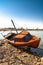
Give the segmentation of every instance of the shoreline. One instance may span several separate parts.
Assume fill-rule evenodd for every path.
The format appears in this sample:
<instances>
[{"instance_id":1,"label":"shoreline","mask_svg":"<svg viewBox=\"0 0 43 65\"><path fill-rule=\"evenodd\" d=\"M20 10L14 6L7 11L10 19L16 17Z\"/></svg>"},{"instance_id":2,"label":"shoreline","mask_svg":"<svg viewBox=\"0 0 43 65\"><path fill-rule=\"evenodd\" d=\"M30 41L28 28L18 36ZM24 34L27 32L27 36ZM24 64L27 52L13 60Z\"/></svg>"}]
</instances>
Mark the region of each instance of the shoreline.
<instances>
[{"instance_id":1,"label":"shoreline","mask_svg":"<svg viewBox=\"0 0 43 65\"><path fill-rule=\"evenodd\" d=\"M27 29L21 28L17 28L16 30L19 31L23 30L30 31L43 31L43 29ZM15 31L15 29L14 28L0 28L0 31L9 31L12 30L10 31Z\"/></svg>"}]
</instances>

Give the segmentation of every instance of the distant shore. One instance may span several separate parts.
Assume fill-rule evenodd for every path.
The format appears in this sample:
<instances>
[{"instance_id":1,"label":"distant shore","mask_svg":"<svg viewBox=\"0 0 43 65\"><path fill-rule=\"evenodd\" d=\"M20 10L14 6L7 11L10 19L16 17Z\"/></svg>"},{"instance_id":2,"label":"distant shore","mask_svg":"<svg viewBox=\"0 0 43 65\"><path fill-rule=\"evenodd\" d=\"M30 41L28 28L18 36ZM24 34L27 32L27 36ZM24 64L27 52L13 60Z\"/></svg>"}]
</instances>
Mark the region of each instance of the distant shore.
<instances>
[{"instance_id":1,"label":"distant shore","mask_svg":"<svg viewBox=\"0 0 43 65\"><path fill-rule=\"evenodd\" d=\"M32 31L43 31L43 29L29 29L21 28L17 28L18 31L25 30L26 30L29 31L27 30ZM17 30L14 28L0 28L0 31L9 31L9 30L13 31Z\"/></svg>"}]
</instances>

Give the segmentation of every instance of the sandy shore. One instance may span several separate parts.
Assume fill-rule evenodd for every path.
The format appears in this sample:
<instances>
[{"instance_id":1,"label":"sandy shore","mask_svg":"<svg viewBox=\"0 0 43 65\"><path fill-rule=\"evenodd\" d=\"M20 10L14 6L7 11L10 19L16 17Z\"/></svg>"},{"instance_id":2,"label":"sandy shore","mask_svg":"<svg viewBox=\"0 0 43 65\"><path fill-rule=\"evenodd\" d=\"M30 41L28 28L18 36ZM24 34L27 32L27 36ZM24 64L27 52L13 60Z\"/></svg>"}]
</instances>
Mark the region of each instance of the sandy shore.
<instances>
[{"instance_id":1,"label":"sandy shore","mask_svg":"<svg viewBox=\"0 0 43 65\"><path fill-rule=\"evenodd\" d=\"M24 48L21 48L21 49L14 46L10 44L6 43L4 43L4 45L3 43L1 47L0 45L0 65L43 65L43 49L38 48L36 49L31 48L31 50L28 49L28 50Z\"/></svg>"}]
</instances>

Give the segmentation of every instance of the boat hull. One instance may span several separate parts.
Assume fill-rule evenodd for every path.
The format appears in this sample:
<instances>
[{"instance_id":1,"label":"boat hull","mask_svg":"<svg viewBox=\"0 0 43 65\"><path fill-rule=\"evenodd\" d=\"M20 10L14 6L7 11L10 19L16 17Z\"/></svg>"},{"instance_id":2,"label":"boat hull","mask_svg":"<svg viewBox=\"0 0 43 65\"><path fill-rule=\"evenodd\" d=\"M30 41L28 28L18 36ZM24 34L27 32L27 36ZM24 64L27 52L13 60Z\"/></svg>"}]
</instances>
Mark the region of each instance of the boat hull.
<instances>
[{"instance_id":1,"label":"boat hull","mask_svg":"<svg viewBox=\"0 0 43 65\"><path fill-rule=\"evenodd\" d=\"M27 40L29 41L23 42L14 42L14 45L19 46L26 46L34 48L37 48L38 47L40 42L40 38L35 37L37 36L32 36L31 39Z\"/></svg>"}]
</instances>

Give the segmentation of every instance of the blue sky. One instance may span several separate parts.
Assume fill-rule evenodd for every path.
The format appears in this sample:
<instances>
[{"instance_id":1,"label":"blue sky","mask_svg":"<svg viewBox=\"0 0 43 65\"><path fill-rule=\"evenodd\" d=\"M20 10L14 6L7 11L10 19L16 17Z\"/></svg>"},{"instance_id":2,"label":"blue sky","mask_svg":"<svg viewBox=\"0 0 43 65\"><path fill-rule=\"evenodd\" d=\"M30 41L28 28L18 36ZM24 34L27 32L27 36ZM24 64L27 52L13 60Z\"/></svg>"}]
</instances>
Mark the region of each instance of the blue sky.
<instances>
[{"instance_id":1,"label":"blue sky","mask_svg":"<svg viewBox=\"0 0 43 65\"><path fill-rule=\"evenodd\" d=\"M18 20L18 21L20 21L19 23L23 21L25 21L24 23L27 23L28 24L28 23L34 23L33 25L36 23L36 27L37 27L37 23L36 22L41 23L42 24L43 23L43 0L0 0L0 17L4 18L3 17L13 17L14 19L17 19L17 20L15 20L17 24L18 23L17 21ZM39 25L39 28L41 25ZM6 19L6 20L8 20ZM23 20L21 21L21 20ZM29 21L31 21L29 22ZM2 20L1 21L2 21ZM4 20L5 21L5 20ZM33 22L34 21L34 22ZM2 24L2 23L1 23ZM19 25L20 25L20 24ZM27 27L28 27L28 26ZM35 27L35 26L34 26ZM32 27L31 28L32 28Z\"/></svg>"}]
</instances>

